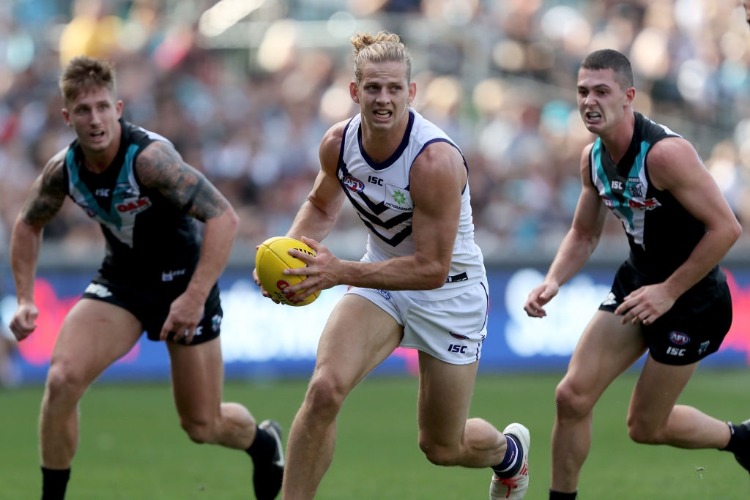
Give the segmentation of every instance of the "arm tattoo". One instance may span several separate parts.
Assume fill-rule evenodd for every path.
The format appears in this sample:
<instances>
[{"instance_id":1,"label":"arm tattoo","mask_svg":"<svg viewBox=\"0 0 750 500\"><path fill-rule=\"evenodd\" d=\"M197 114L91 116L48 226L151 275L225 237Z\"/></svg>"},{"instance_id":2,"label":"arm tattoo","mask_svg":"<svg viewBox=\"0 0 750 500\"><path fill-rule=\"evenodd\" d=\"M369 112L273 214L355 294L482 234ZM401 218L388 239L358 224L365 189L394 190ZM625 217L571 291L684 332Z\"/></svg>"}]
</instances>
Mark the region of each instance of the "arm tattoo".
<instances>
[{"instance_id":1,"label":"arm tattoo","mask_svg":"<svg viewBox=\"0 0 750 500\"><path fill-rule=\"evenodd\" d=\"M21 218L29 226L42 227L54 217L63 205L67 191L64 173L64 155L56 155L47 165L41 175L36 179L31 188L30 194L23 206L21 212Z\"/></svg>"},{"instance_id":2,"label":"arm tattoo","mask_svg":"<svg viewBox=\"0 0 750 500\"><path fill-rule=\"evenodd\" d=\"M225 197L206 179L204 175L183 161L179 154L168 144L157 141L148 146L140 155L137 160L137 173L142 183L146 186L157 190L177 207L192 217L204 222L225 212L229 205Z\"/></svg>"}]
</instances>

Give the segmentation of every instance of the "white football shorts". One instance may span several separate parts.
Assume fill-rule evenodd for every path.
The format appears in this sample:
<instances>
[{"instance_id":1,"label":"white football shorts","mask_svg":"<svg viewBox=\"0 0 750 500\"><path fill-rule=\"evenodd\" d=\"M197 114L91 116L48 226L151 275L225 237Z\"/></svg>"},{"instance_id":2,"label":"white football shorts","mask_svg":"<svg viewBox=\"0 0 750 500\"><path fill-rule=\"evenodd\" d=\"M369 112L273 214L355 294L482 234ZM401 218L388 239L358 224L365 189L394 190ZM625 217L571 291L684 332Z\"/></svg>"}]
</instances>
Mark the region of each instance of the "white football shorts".
<instances>
[{"instance_id":1,"label":"white football shorts","mask_svg":"<svg viewBox=\"0 0 750 500\"><path fill-rule=\"evenodd\" d=\"M400 346L419 350L447 363L457 365L469 364L479 360L483 342L486 336L489 304L488 284L484 281L474 285L457 289L457 294L451 297L434 300L415 299L411 291L390 291L366 288L350 287L346 293L359 295L369 300L392 316L403 328L403 337ZM420 295L424 297L424 292L420 290Z\"/></svg>"}]
</instances>

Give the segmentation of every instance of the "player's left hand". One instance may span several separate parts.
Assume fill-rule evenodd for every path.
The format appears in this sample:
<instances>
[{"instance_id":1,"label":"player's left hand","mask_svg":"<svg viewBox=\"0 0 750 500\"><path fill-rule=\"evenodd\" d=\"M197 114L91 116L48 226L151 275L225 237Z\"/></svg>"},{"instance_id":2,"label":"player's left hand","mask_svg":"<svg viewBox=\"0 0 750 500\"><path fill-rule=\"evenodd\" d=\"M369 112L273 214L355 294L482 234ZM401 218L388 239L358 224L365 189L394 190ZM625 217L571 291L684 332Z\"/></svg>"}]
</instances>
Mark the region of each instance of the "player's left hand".
<instances>
[{"instance_id":1,"label":"player's left hand","mask_svg":"<svg viewBox=\"0 0 750 500\"><path fill-rule=\"evenodd\" d=\"M204 301L197 299L186 291L171 303L169 313L161 330L160 335L160 340L170 340L176 342L181 341L186 344L190 344L195 336L197 327L204 313Z\"/></svg>"},{"instance_id":2,"label":"player's left hand","mask_svg":"<svg viewBox=\"0 0 750 500\"><path fill-rule=\"evenodd\" d=\"M641 287L627 295L615 311L615 314L622 316L621 323L640 323L646 325L652 324L655 321L672 307L676 299L670 295L663 284L655 284Z\"/></svg>"},{"instance_id":3,"label":"player's left hand","mask_svg":"<svg viewBox=\"0 0 750 500\"><path fill-rule=\"evenodd\" d=\"M546 281L535 288L530 292L524 305L524 310L529 317L543 318L548 314L544 308L544 306L552 300L559 293L559 285L555 282L548 282Z\"/></svg>"}]
</instances>

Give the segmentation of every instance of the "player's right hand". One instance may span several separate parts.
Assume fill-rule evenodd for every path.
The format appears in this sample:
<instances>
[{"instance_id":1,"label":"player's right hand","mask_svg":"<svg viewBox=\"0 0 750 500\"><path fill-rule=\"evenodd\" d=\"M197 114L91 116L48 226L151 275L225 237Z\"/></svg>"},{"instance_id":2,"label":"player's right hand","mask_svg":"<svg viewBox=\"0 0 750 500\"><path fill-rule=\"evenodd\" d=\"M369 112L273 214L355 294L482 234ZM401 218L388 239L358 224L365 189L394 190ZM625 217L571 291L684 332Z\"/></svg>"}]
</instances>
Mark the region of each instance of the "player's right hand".
<instances>
[{"instance_id":1,"label":"player's right hand","mask_svg":"<svg viewBox=\"0 0 750 500\"><path fill-rule=\"evenodd\" d=\"M31 334L36 328L36 322L39 312L35 304L31 303L19 305L10 323L10 329L18 341L21 341Z\"/></svg>"}]
</instances>

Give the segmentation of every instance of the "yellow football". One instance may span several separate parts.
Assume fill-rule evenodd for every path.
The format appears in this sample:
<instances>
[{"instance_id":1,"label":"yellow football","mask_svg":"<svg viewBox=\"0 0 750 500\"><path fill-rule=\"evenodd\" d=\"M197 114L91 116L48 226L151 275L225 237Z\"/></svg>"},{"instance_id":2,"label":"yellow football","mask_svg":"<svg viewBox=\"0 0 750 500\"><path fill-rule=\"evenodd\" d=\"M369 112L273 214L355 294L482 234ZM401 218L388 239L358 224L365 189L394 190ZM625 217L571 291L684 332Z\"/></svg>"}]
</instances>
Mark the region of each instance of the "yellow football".
<instances>
[{"instance_id":1,"label":"yellow football","mask_svg":"<svg viewBox=\"0 0 750 500\"><path fill-rule=\"evenodd\" d=\"M263 288L269 293L272 298L280 303L295 306L302 306L307 305L315 301L319 295L319 291L303 299L299 299L295 292L290 292L288 288L305 280L306 276L287 275L283 274L283 270L307 266L304 262L288 254L289 249L296 249L314 256L316 252L303 242L289 237L271 237L258 246L256 254L255 265L257 274Z\"/></svg>"}]
</instances>

